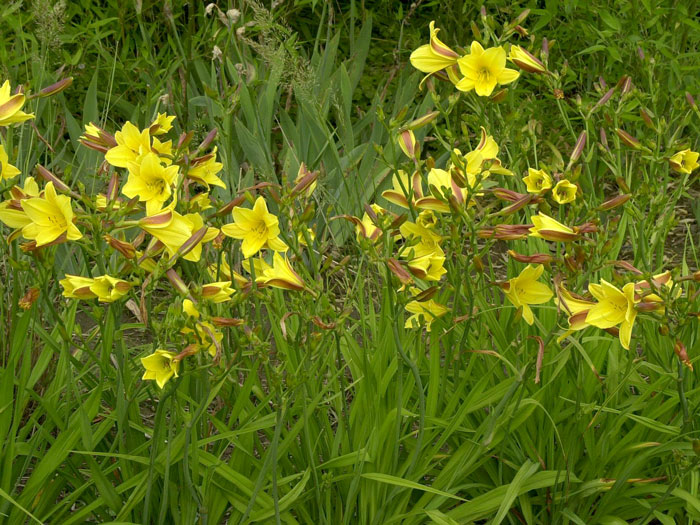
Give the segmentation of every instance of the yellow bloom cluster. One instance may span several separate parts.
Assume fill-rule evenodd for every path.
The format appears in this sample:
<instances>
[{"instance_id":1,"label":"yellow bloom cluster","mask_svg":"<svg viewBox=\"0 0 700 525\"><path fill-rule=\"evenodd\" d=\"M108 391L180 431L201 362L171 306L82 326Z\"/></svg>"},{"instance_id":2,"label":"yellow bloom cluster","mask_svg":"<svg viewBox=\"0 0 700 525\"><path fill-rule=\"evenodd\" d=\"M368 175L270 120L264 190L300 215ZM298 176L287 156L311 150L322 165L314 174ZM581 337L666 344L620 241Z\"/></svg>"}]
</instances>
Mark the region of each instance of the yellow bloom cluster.
<instances>
[{"instance_id":1,"label":"yellow bloom cluster","mask_svg":"<svg viewBox=\"0 0 700 525\"><path fill-rule=\"evenodd\" d=\"M430 42L414 50L410 57L411 64L420 71L429 74L443 74L461 91L468 92L473 90L479 96L490 96L498 85L509 84L518 79L520 72L505 67L507 58L523 70L534 73L546 73L546 68L541 61L520 46L511 46L508 58L502 45L485 49L478 41L472 41L469 54L461 56L441 41L438 37L439 30L432 21L430 25Z\"/></svg>"}]
</instances>

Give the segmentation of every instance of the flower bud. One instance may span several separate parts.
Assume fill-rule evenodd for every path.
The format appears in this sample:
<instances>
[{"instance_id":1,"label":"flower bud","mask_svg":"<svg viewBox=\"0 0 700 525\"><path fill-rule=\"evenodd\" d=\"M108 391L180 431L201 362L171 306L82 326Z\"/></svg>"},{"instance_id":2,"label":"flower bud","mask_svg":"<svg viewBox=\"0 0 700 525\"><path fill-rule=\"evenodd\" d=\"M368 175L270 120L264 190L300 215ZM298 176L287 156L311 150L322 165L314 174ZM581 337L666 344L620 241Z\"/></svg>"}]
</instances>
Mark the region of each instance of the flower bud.
<instances>
[{"instance_id":1,"label":"flower bud","mask_svg":"<svg viewBox=\"0 0 700 525\"><path fill-rule=\"evenodd\" d=\"M189 295L189 290L187 286L179 275L173 268L166 271L166 275L168 279L175 289L180 293Z\"/></svg>"},{"instance_id":2,"label":"flower bud","mask_svg":"<svg viewBox=\"0 0 700 525\"><path fill-rule=\"evenodd\" d=\"M216 137L218 132L217 128L213 128L207 135L201 143L197 149L197 152L204 151L209 147Z\"/></svg>"},{"instance_id":3,"label":"flower bud","mask_svg":"<svg viewBox=\"0 0 700 525\"><path fill-rule=\"evenodd\" d=\"M387 260L387 265L392 273L398 278L401 283L405 285L411 283L413 280L412 276L409 271L405 269L397 259L392 257Z\"/></svg>"},{"instance_id":4,"label":"flower bud","mask_svg":"<svg viewBox=\"0 0 700 525\"><path fill-rule=\"evenodd\" d=\"M697 110L696 102L695 101L692 95L688 92L686 92L685 95L686 99L688 103L691 107L692 109Z\"/></svg>"},{"instance_id":5,"label":"flower bud","mask_svg":"<svg viewBox=\"0 0 700 525\"><path fill-rule=\"evenodd\" d=\"M549 254L538 253L530 255L525 255L517 253L513 250L510 250L506 253L513 259L517 261L522 263L547 264L552 262L556 259Z\"/></svg>"},{"instance_id":6,"label":"flower bud","mask_svg":"<svg viewBox=\"0 0 700 525\"><path fill-rule=\"evenodd\" d=\"M218 327L227 327L242 326L244 323L243 319L224 317L211 317L211 323Z\"/></svg>"},{"instance_id":7,"label":"flower bud","mask_svg":"<svg viewBox=\"0 0 700 525\"><path fill-rule=\"evenodd\" d=\"M586 144L587 134L585 130L580 133L571 155L569 163L569 167L573 165L580 157Z\"/></svg>"},{"instance_id":8,"label":"flower bud","mask_svg":"<svg viewBox=\"0 0 700 525\"><path fill-rule=\"evenodd\" d=\"M628 133L623 130L619 128L616 128L616 133L622 142L629 147L633 148L638 150L642 148L640 141L635 138Z\"/></svg>"},{"instance_id":9,"label":"flower bud","mask_svg":"<svg viewBox=\"0 0 700 525\"><path fill-rule=\"evenodd\" d=\"M674 345L674 351L683 364L687 367L692 371L693 367L692 363L688 355L687 350L684 344L679 340L677 340Z\"/></svg>"},{"instance_id":10,"label":"flower bud","mask_svg":"<svg viewBox=\"0 0 700 525\"><path fill-rule=\"evenodd\" d=\"M653 130L655 130L655 127L651 118L651 117L645 109L640 107L640 115L643 120L647 126L648 127Z\"/></svg>"},{"instance_id":11,"label":"flower bud","mask_svg":"<svg viewBox=\"0 0 700 525\"><path fill-rule=\"evenodd\" d=\"M616 88L610 88L592 108L589 113L589 115L596 111L599 108L606 104L610 99L614 93L615 89Z\"/></svg>"},{"instance_id":12,"label":"flower bud","mask_svg":"<svg viewBox=\"0 0 700 525\"><path fill-rule=\"evenodd\" d=\"M430 123L436 119L440 115L439 111L432 111L423 116L416 119L411 122L405 127L410 130L415 130L420 128Z\"/></svg>"},{"instance_id":13,"label":"flower bud","mask_svg":"<svg viewBox=\"0 0 700 525\"><path fill-rule=\"evenodd\" d=\"M546 73L546 68L542 62L528 51L520 46L514 45L510 47L509 59L519 67L525 71L532 73L540 73L538 74Z\"/></svg>"},{"instance_id":14,"label":"flower bud","mask_svg":"<svg viewBox=\"0 0 700 525\"><path fill-rule=\"evenodd\" d=\"M414 133L411 129L407 129L400 132L397 140L400 147L404 154L416 162L420 154L420 149L419 145L416 140Z\"/></svg>"},{"instance_id":15,"label":"flower bud","mask_svg":"<svg viewBox=\"0 0 700 525\"><path fill-rule=\"evenodd\" d=\"M600 130L600 142L603 147L608 151L610 151L607 140L607 135L603 127Z\"/></svg>"},{"instance_id":16,"label":"flower bud","mask_svg":"<svg viewBox=\"0 0 700 525\"><path fill-rule=\"evenodd\" d=\"M490 96L489 101L495 103L499 103L506 99L508 88L503 88L496 92L492 95Z\"/></svg>"},{"instance_id":17,"label":"flower bud","mask_svg":"<svg viewBox=\"0 0 700 525\"><path fill-rule=\"evenodd\" d=\"M39 97L46 97L54 95L66 89L72 85L73 81L73 77L67 77L47 87L42 89L39 93Z\"/></svg>"},{"instance_id":18,"label":"flower bud","mask_svg":"<svg viewBox=\"0 0 700 525\"><path fill-rule=\"evenodd\" d=\"M189 145L192 140L194 136L194 132L190 131L188 132L183 132L180 136L176 147L178 150L184 148Z\"/></svg>"},{"instance_id":19,"label":"flower bud","mask_svg":"<svg viewBox=\"0 0 700 525\"><path fill-rule=\"evenodd\" d=\"M119 252L127 258L130 259L134 258L136 254L136 250L132 244L125 241L120 240L106 233L103 238L112 248Z\"/></svg>"},{"instance_id":20,"label":"flower bud","mask_svg":"<svg viewBox=\"0 0 700 525\"><path fill-rule=\"evenodd\" d=\"M615 208L620 206L624 204L631 198L631 194L621 194L605 201L595 209L598 211L607 211Z\"/></svg>"}]
</instances>

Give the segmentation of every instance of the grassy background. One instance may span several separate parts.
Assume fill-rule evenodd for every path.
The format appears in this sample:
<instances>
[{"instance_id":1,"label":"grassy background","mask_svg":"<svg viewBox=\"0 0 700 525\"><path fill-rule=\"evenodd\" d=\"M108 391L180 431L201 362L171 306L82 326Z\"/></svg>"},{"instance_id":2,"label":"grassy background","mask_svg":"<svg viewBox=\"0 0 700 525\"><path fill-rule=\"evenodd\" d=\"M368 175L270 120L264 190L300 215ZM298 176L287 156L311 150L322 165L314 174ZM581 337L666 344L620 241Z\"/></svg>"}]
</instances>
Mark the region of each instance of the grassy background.
<instances>
[{"instance_id":1,"label":"grassy background","mask_svg":"<svg viewBox=\"0 0 700 525\"><path fill-rule=\"evenodd\" d=\"M613 338L594 330L561 349L549 339L540 385L533 382L536 343L526 336L558 329L554 305L538 311L539 327L526 328L487 286L488 274L475 281L477 318L423 338L403 329L403 311L371 262L342 243L348 232L331 215L357 213L385 188L401 156L392 136L398 125L446 101L418 91L419 74L406 65L411 50L427 41L429 20L436 20L444 41L466 47L484 24L502 25L530 7L525 25L539 46L543 36L550 41L552 64L564 68L561 104L532 77L524 76L494 112L463 102L455 121L473 132L483 124L503 147L505 163L518 174L537 161L556 166L569 155L580 129L588 128L586 200L599 203L621 175L636 196L616 228L610 222L600 243L610 241L625 259L650 272L672 264L687 272L698 268L698 188L684 185L638 156L605 157L596 145L600 130L619 127L665 151L685 145L697 149L700 120L689 111L684 92L700 95L699 10L691 1L606 1L486 2L486 20L474 2L288 1L277 3L221 2L206 15L205 3L177 1L10 1L0 12L0 76L35 91L66 75L74 76L73 87L54 98L38 101L35 124L43 140L26 124L7 138L25 175L41 162L75 187L102 189L98 155L77 145L84 124L92 120L113 131L128 119L145 127L159 110L177 115L176 131L195 130L199 139L216 126L228 197L258 181L295 177L300 161L322 172L316 203L322 235L330 258L354 252L353 262L325 279L323 297L311 305L300 297L274 292L256 334L229 333L225 366L212 370L202 363L164 392L140 381L139 359L167 334L143 332L143 326L117 306L93 307L61 300L57 282L47 274L39 302L26 313L17 307L18 298L38 280L30 259L3 240L0 381L0 522L85 523L467 523L692 523L700 520L698 459L691 440L698 438L698 372L685 372L683 400L672 350L653 324L636 327L641 353L625 352ZM625 74L639 89L610 113L583 118L598 98ZM286 312L309 310L323 319L339 319L338 327L323 331L289 318L283 331L279 323ZM54 273L79 273L85 263L65 245L56 255ZM692 359L698 350L697 329L682 334ZM542 246L531 239L511 246L522 253ZM638 110L650 111L657 130L646 127ZM252 311L237 303L232 311L243 318ZM464 147L464 137L454 135L451 142ZM240 19L225 14L235 7Z\"/></svg>"}]
</instances>

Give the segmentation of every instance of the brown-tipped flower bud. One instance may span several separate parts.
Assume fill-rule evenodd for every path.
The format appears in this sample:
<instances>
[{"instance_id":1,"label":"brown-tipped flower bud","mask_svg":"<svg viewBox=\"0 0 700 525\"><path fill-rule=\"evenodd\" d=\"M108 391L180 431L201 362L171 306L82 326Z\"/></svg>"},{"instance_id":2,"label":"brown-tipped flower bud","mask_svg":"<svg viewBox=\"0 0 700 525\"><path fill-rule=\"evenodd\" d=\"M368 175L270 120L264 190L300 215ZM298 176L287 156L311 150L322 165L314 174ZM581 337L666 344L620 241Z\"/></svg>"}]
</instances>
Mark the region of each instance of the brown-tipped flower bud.
<instances>
[{"instance_id":1,"label":"brown-tipped flower bud","mask_svg":"<svg viewBox=\"0 0 700 525\"><path fill-rule=\"evenodd\" d=\"M72 85L73 81L73 77L67 77L53 84L42 89L39 93L39 97L46 97L54 95L66 89Z\"/></svg>"},{"instance_id":2,"label":"brown-tipped flower bud","mask_svg":"<svg viewBox=\"0 0 700 525\"><path fill-rule=\"evenodd\" d=\"M645 55L643 50L642 48L638 46L637 49L637 53L640 60L644 60L645 59Z\"/></svg>"},{"instance_id":3,"label":"brown-tipped flower bud","mask_svg":"<svg viewBox=\"0 0 700 525\"><path fill-rule=\"evenodd\" d=\"M401 283L405 285L410 283L414 280L411 274L406 268L405 269L397 259L392 257L387 260L387 265L392 273L398 278Z\"/></svg>"},{"instance_id":4,"label":"brown-tipped flower bud","mask_svg":"<svg viewBox=\"0 0 700 525\"><path fill-rule=\"evenodd\" d=\"M47 182L53 182L54 186L56 190L70 195L74 198L78 199L81 197L75 193L64 183L54 174L44 167L40 165L36 165L36 170L39 176Z\"/></svg>"},{"instance_id":5,"label":"brown-tipped flower bud","mask_svg":"<svg viewBox=\"0 0 700 525\"><path fill-rule=\"evenodd\" d=\"M650 129L655 130L655 127L652 120L650 115L649 114L644 108L640 108L640 115L644 122Z\"/></svg>"},{"instance_id":6,"label":"brown-tipped flower bud","mask_svg":"<svg viewBox=\"0 0 700 525\"><path fill-rule=\"evenodd\" d=\"M509 215L515 213L534 201L538 196L532 194L524 195L509 206L501 210L498 214L505 215Z\"/></svg>"},{"instance_id":7,"label":"brown-tipped flower bud","mask_svg":"<svg viewBox=\"0 0 700 525\"><path fill-rule=\"evenodd\" d=\"M622 194L614 197L605 201L595 209L598 211L607 211L615 208L620 206L624 204L631 198L631 194Z\"/></svg>"},{"instance_id":8,"label":"brown-tipped flower bud","mask_svg":"<svg viewBox=\"0 0 700 525\"><path fill-rule=\"evenodd\" d=\"M621 79L621 91L622 95L624 95L628 93L632 90L633 86L632 81L630 76L626 75Z\"/></svg>"},{"instance_id":9,"label":"brown-tipped flower bud","mask_svg":"<svg viewBox=\"0 0 700 525\"><path fill-rule=\"evenodd\" d=\"M539 253L534 254L530 255L525 255L518 253L513 250L510 250L506 253L513 259L519 262L524 263L547 264L552 262L556 259L552 256L547 254Z\"/></svg>"},{"instance_id":10,"label":"brown-tipped flower bud","mask_svg":"<svg viewBox=\"0 0 700 525\"><path fill-rule=\"evenodd\" d=\"M521 37L525 38L530 35L529 34L529 33L526 28L525 28L520 25L515 25L514 29Z\"/></svg>"},{"instance_id":11,"label":"brown-tipped flower bud","mask_svg":"<svg viewBox=\"0 0 700 525\"><path fill-rule=\"evenodd\" d=\"M683 364L691 370L693 370L693 365L688 355L687 350L684 344L679 340L677 340L674 345L674 351Z\"/></svg>"},{"instance_id":12,"label":"brown-tipped flower bud","mask_svg":"<svg viewBox=\"0 0 700 525\"><path fill-rule=\"evenodd\" d=\"M199 146L197 150L198 152L206 150L212 143L216 137L218 132L217 128L213 128L207 135Z\"/></svg>"},{"instance_id":13,"label":"brown-tipped flower bud","mask_svg":"<svg viewBox=\"0 0 700 525\"><path fill-rule=\"evenodd\" d=\"M400 147L404 154L416 162L420 154L420 149L419 145L416 140L414 133L411 129L407 129L400 132L397 140Z\"/></svg>"},{"instance_id":14,"label":"brown-tipped flower bud","mask_svg":"<svg viewBox=\"0 0 700 525\"><path fill-rule=\"evenodd\" d=\"M622 142L629 147L633 148L638 150L642 148L641 142L620 128L616 128L615 132Z\"/></svg>"},{"instance_id":15,"label":"brown-tipped flower bud","mask_svg":"<svg viewBox=\"0 0 700 525\"><path fill-rule=\"evenodd\" d=\"M549 43L547 38L543 38L542 40L541 51L543 58L547 58L549 54Z\"/></svg>"},{"instance_id":16,"label":"brown-tipped flower bud","mask_svg":"<svg viewBox=\"0 0 700 525\"><path fill-rule=\"evenodd\" d=\"M639 302L635 304L634 308L639 312L647 312L645 313L653 312L664 308L663 303L656 301L650 301L648 302Z\"/></svg>"},{"instance_id":17,"label":"brown-tipped flower bud","mask_svg":"<svg viewBox=\"0 0 700 525\"><path fill-rule=\"evenodd\" d=\"M190 252L196 246L200 243L208 231L208 227L204 226L191 235L191 237L180 246L175 255L175 258L183 256Z\"/></svg>"},{"instance_id":18,"label":"brown-tipped flower bud","mask_svg":"<svg viewBox=\"0 0 700 525\"><path fill-rule=\"evenodd\" d=\"M115 172L113 172L109 182L106 194L106 201L112 201L118 198L119 191L119 175Z\"/></svg>"},{"instance_id":19,"label":"brown-tipped flower bud","mask_svg":"<svg viewBox=\"0 0 700 525\"><path fill-rule=\"evenodd\" d=\"M600 142L603 147L607 150L610 151L607 140L607 135L604 129L602 127L600 130Z\"/></svg>"},{"instance_id":20,"label":"brown-tipped flower bud","mask_svg":"<svg viewBox=\"0 0 700 525\"><path fill-rule=\"evenodd\" d=\"M416 119L411 122L405 127L410 130L415 130L420 128L434 121L439 115L439 111L432 111L423 116Z\"/></svg>"},{"instance_id":21,"label":"brown-tipped flower bud","mask_svg":"<svg viewBox=\"0 0 700 525\"><path fill-rule=\"evenodd\" d=\"M580 133L571 155L568 166L571 167L580 157L582 153L586 143L587 138L587 134L585 130Z\"/></svg>"},{"instance_id":22,"label":"brown-tipped flower bud","mask_svg":"<svg viewBox=\"0 0 700 525\"><path fill-rule=\"evenodd\" d=\"M229 327L242 326L244 323L243 319L224 317L212 317L211 320L214 325L218 327Z\"/></svg>"},{"instance_id":23,"label":"brown-tipped flower bud","mask_svg":"<svg viewBox=\"0 0 700 525\"><path fill-rule=\"evenodd\" d=\"M320 172L316 171L312 172L307 169L306 165L302 162L300 166L298 174L295 180L295 185L291 191L291 197L306 192L307 197L312 194L316 186L316 181Z\"/></svg>"},{"instance_id":24,"label":"brown-tipped flower bud","mask_svg":"<svg viewBox=\"0 0 700 525\"><path fill-rule=\"evenodd\" d=\"M610 88L592 108L589 113L589 115L591 114L604 105L608 102L614 93L615 89L616 88Z\"/></svg>"},{"instance_id":25,"label":"brown-tipped flower bud","mask_svg":"<svg viewBox=\"0 0 700 525\"><path fill-rule=\"evenodd\" d=\"M194 132L190 131L188 132L183 132L180 136L178 140L177 147L177 149L182 149L189 145L192 140L194 136Z\"/></svg>"},{"instance_id":26,"label":"brown-tipped flower bud","mask_svg":"<svg viewBox=\"0 0 700 525\"><path fill-rule=\"evenodd\" d=\"M691 108L695 110L697 109L697 106L695 101L692 95L688 92L686 92L685 95L687 101Z\"/></svg>"},{"instance_id":27,"label":"brown-tipped flower bud","mask_svg":"<svg viewBox=\"0 0 700 525\"><path fill-rule=\"evenodd\" d=\"M118 239L108 234L104 234L104 239L111 247L122 254L125 258L131 259L135 257L136 253L135 247L130 243Z\"/></svg>"},{"instance_id":28,"label":"brown-tipped flower bud","mask_svg":"<svg viewBox=\"0 0 700 525\"><path fill-rule=\"evenodd\" d=\"M186 284L175 270L171 268L165 272L168 279L174 288L179 292L183 294L189 294L189 290Z\"/></svg>"}]
</instances>

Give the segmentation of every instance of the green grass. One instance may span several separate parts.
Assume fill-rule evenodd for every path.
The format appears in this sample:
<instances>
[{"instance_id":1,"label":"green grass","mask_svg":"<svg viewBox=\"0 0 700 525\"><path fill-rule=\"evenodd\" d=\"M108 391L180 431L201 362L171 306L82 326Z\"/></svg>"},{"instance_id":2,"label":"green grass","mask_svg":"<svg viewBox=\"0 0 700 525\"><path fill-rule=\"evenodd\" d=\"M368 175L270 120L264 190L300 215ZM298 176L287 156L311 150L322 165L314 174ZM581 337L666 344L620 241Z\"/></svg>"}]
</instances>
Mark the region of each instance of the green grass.
<instances>
[{"instance_id":1,"label":"green grass","mask_svg":"<svg viewBox=\"0 0 700 525\"><path fill-rule=\"evenodd\" d=\"M698 282L683 279L699 269L698 176L673 173L667 157L681 148L699 149L700 114L684 96L700 97L697 7L693 3L646 0L626 3L601 1L486 2L484 18L478 5L462 1L403 3L388 0L339 2L301 0L279 3L230 2L205 14L205 3L180 1L66 2L64 11L47 11L55 2L11 2L0 14L0 77L33 93L69 75L73 86L57 95L27 102L36 120L1 131L1 141L25 179L41 163L81 195L92 196L107 186L101 155L78 144L84 125L92 121L114 133L127 119L145 128L159 111L177 115L171 139L191 130L195 146L214 128L225 188L213 191L220 206L259 182L291 185L302 162L320 173L313 199L288 206L261 189L299 253L292 263L317 295L264 288L209 307L210 314L243 319L246 326L227 328L218 364L203 352L189 358L163 390L142 378L141 359L157 348L183 349L181 297L164 277L144 285L147 319L140 312L141 286L111 305L63 298L58 281L67 275L117 274L124 261L100 239L108 225L90 224L91 244L66 243L28 255L4 225L0 251L0 292L0 523L159 523L442 524L469 523L550 524L695 523L700 521L700 377L676 358L673 342L682 341L698 369ZM520 176L535 166L576 178L582 194L567 208L544 203L539 209L571 225L595 220L599 232L568 246L531 238L506 242L479 238L476 230L501 223L526 224L538 209L532 203L509 217L491 216L506 205L487 194L465 213L440 217L448 274L435 286L435 298L452 309L428 331L403 328L409 298L385 262L399 247L387 234L377 245L357 241L351 224L337 216L361 216L370 202L413 216L380 198L397 169L415 169L395 141L400 127L434 109L440 116L418 131L423 176L430 161L444 168L451 148L474 149L483 125L501 146L500 159L516 176L491 179L513 191L525 192ZM636 277L611 261L627 261L648 276L670 269L676 282L665 313L639 314L630 351L622 348L618 339L592 326L558 343L567 321L552 302L534 308L536 322L528 327L494 282L517 275L525 266L506 256L509 248L521 254L549 253L558 258L541 282L565 277L568 289L585 294L587 283L606 279L620 286ZM551 78L523 73L498 104L462 93L444 81L419 91L421 76L407 61L412 50L428 41L428 23L435 19L442 40L457 49L502 28L527 8L531 13L521 24L533 37L508 39L538 53L544 36L550 43L549 68L562 74ZM211 281L204 264L180 260L176 270L192 288ZM240 242L227 239L221 249L205 249L205 260L214 264L224 252L240 271ZM294 242L305 210L317 236L310 250ZM620 192L632 195L625 205L605 212L595 208ZM614 130L623 129L642 142L645 151L626 147ZM617 88L607 105L595 105L626 74L634 89ZM40 288L39 299L26 311L18 303L31 286ZM577 139L584 130L588 136L580 161L568 164ZM14 181L2 181L3 201ZM217 226L231 221L229 216L210 219ZM578 257L578 264L563 264L564 255ZM539 342L545 351L538 367Z\"/></svg>"}]
</instances>

